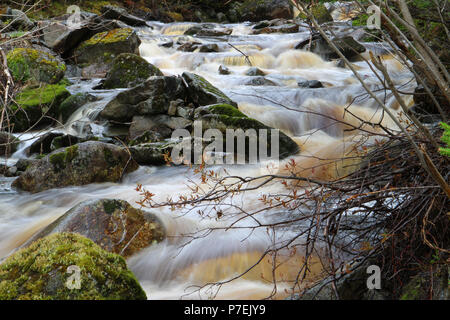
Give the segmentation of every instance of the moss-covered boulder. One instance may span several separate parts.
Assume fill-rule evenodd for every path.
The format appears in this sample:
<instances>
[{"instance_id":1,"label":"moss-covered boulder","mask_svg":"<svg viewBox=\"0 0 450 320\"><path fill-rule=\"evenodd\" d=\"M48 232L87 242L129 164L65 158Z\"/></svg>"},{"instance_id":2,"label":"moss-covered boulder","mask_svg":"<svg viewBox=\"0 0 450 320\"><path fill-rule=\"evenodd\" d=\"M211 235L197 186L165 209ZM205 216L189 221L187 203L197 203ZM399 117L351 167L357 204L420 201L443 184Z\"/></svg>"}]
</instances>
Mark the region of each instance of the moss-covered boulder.
<instances>
[{"instance_id":1,"label":"moss-covered boulder","mask_svg":"<svg viewBox=\"0 0 450 320\"><path fill-rule=\"evenodd\" d=\"M224 151L226 146L226 133L227 129L241 129L245 131L252 129L256 131L258 142L258 146L260 146L259 138L261 138L259 130L263 129L267 130L267 154L269 155L274 146L272 146L272 130L277 130L267 126L260 122L245 115L234 106L226 104L217 104L215 105L207 106L196 110L196 119L202 122L202 130L213 129L217 129L222 132L224 139ZM278 149L280 158L284 158L299 152L299 147L289 136L278 130ZM246 156L248 156L249 148L247 141L245 150ZM238 150L233 151L238 152Z\"/></svg>"},{"instance_id":2,"label":"moss-covered boulder","mask_svg":"<svg viewBox=\"0 0 450 320\"><path fill-rule=\"evenodd\" d=\"M400 298L402 300L450 300L450 267L445 264L441 266L433 266L432 269L425 272L421 272L413 277L403 286Z\"/></svg>"},{"instance_id":3,"label":"moss-covered boulder","mask_svg":"<svg viewBox=\"0 0 450 320\"><path fill-rule=\"evenodd\" d=\"M69 147L57 150L51 153L32 165L17 179L13 183L13 187L34 193L54 188L105 182L116 182L120 181L123 175L137 169L138 165L131 159L127 150L118 146L101 142L93 141L88 141Z\"/></svg>"},{"instance_id":4,"label":"moss-covered boulder","mask_svg":"<svg viewBox=\"0 0 450 320\"><path fill-rule=\"evenodd\" d=\"M67 232L76 233L91 239L103 249L127 257L150 245L159 242L165 238L165 230L161 223L155 215L133 208L127 201L112 199L102 199L100 200L89 200L81 203L71 209L50 225L30 239L25 246L39 239L55 233Z\"/></svg>"},{"instance_id":5,"label":"moss-covered boulder","mask_svg":"<svg viewBox=\"0 0 450 320\"><path fill-rule=\"evenodd\" d=\"M77 63L82 65L99 64L110 64L120 53L130 53L139 54L139 46L141 42L135 31L130 28L119 28L114 30L98 33L96 34L88 40L84 41L74 50L74 58Z\"/></svg>"},{"instance_id":6,"label":"moss-covered boulder","mask_svg":"<svg viewBox=\"0 0 450 320\"><path fill-rule=\"evenodd\" d=\"M133 274L128 268L124 258L116 254L108 252L102 249L92 241L79 235L70 233L56 233L32 243L29 247L19 250L3 262L0 266L0 300L146 300L146 295ZM78 271L79 281L75 280Z\"/></svg>"},{"instance_id":7,"label":"moss-covered boulder","mask_svg":"<svg viewBox=\"0 0 450 320\"><path fill-rule=\"evenodd\" d=\"M16 97L15 104L10 107L14 112L12 116L12 124L14 132L21 132L33 127L40 125L51 124L58 116L58 107L70 94L66 89L67 82L63 81L57 84L42 84L38 87L24 88Z\"/></svg>"},{"instance_id":8,"label":"moss-covered boulder","mask_svg":"<svg viewBox=\"0 0 450 320\"><path fill-rule=\"evenodd\" d=\"M1 131L0 132L0 157L3 157L8 156L15 152L20 141L21 140L15 137L11 134L7 132Z\"/></svg>"},{"instance_id":9,"label":"moss-covered boulder","mask_svg":"<svg viewBox=\"0 0 450 320\"><path fill-rule=\"evenodd\" d=\"M182 76L188 87L189 98L191 102L198 106L203 106L213 104L219 104L221 103L230 104L234 106L238 105L234 102L221 91L210 83L204 78L196 74L185 72L182 75Z\"/></svg>"},{"instance_id":10,"label":"moss-covered boulder","mask_svg":"<svg viewBox=\"0 0 450 320\"><path fill-rule=\"evenodd\" d=\"M155 66L136 54L128 53L122 53L113 60L111 68L107 75L102 87L106 89L121 88L126 88L133 87L141 83L151 76L163 76L163 73Z\"/></svg>"},{"instance_id":11,"label":"moss-covered boulder","mask_svg":"<svg viewBox=\"0 0 450 320\"><path fill-rule=\"evenodd\" d=\"M36 82L43 82L53 84L58 83L63 78L66 68L65 64L59 61L49 53L29 48L16 48L8 53L7 58L7 64L15 81L25 82L30 80Z\"/></svg>"}]
</instances>

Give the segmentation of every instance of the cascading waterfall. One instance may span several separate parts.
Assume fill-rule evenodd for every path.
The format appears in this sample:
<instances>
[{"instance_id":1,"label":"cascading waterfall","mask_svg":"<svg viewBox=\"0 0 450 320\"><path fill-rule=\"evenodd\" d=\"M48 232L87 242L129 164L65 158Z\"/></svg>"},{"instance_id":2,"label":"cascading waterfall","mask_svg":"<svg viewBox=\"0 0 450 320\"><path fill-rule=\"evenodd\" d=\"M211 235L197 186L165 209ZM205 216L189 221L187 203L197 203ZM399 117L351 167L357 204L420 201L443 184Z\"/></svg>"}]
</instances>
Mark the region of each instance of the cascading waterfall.
<instances>
[{"instance_id":1,"label":"cascading waterfall","mask_svg":"<svg viewBox=\"0 0 450 320\"><path fill-rule=\"evenodd\" d=\"M357 125L359 120L345 111L352 101L350 109L353 114L364 120L379 121L383 114L349 70L337 67L336 63L324 61L318 54L293 49L296 43L309 37L308 29L302 29L298 34L280 34L252 35L250 24L226 25L234 30L228 38L187 37L182 34L194 24L182 23L164 24L155 22L152 28L138 29L142 42L139 54L161 69L165 75L174 75L189 71L202 75L235 101L242 112L270 126L278 128L292 137L301 146L302 152L294 158L305 168L320 164L320 159L337 158L350 150L355 137L353 133L345 131L349 124ZM212 228L226 227L233 217L218 220L214 217L201 217L196 210L183 215L166 209L153 210L163 222L168 232L167 239L142 251L128 260L129 265L147 292L150 299L173 299L206 297L212 292L187 290L188 286L229 279L251 266L274 240L274 235L259 229L252 233L245 229L227 230L220 229L191 242L185 235ZM138 171L127 175L121 183L107 183L50 190L32 195L11 189L12 178L0 177L0 259L5 257L26 241L30 236L56 219L76 204L87 199L118 198L134 204L141 198L134 188L140 183L162 201L169 196L190 193L185 182L194 175L187 167L141 167ZM89 103L75 112L63 127L54 130L77 135L83 134L82 127L89 125L94 135L101 135L104 127L96 121L98 113L120 90L93 90L99 79L84 81L75 80L76 84L68 88L73 92L88 92L96 96L97 101ZM223 286L217 298L240 299L262 298L269 295L273 288L270 283L272 263L269 258L262 261L261 265L241 279ZM385 65L397 84L406 92L414 87L410 73L393 56L378 44L367 44L372 51L383 56ZM194 40L203 44L214 43L219 45L220 53L184 52L159 45L169 41L184 42ZM249 210L263 206L258 199L262 193L282 191L282 186L270 184L259 190L246 194L240 205ZM245 74L250 64L261 69L275 85L253 86L247 83L252 78ZM279 258L286 260L278 272L278 278L294 278L301 256ZM45 131L22 134L19 149L8 161L26 157L26 148ZM364 61L353 63L366 83L374 89L381 84ZM253 165L227 167L230 174L250 176L260 174L260 166ZM311 89L298 88L297 81L320 80L325 88ZM392 93L376 92L395 111L400 111ZM282 213L266 212L261 219L276 221L284 218ZM316 173L307 171L298 173L307 176L337 174L323 171ZM219 75L218 68L221 64L230 69L231 75ZM389 118L384 116L382 124L395 129ZM279 292L290 287L281 281ZM404 96L405 102L411 106L412 97ZM241 226L251 226L251 221L243 220ZM289 231L276 237L289 237ZM318 264L314 274L319 275L320 269ZM281 298L286 295L281 293L275 297ZM366 130L376 130L368 126Z\"/></svg>"}]
</instances>

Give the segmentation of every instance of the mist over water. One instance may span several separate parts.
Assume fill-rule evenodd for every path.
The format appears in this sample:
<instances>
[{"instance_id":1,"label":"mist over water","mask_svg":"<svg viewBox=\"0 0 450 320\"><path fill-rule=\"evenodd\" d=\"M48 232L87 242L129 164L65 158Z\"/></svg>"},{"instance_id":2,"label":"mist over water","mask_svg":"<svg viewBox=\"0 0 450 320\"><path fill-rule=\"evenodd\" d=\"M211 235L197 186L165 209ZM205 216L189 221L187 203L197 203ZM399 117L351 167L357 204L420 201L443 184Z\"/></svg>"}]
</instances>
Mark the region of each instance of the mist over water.
<instances>
[{"instance_id":1,"label":"mist over water","mask_svg":"<svg viewBox=\"0 0 450 320\"><path fill-rule=\"evenodd\" d=\"M155 22L152 28L138 29L142 43L140 47L140 55L161 69L165 75L178 75L187 70L203 76L235 101L243 113L291 136L300 145L301 153L293 157L306 169L321 162L317 159L338 158L349 152L355 139L354 132L346 131L348 124L358 125L360 120L380 121L388 127L395 129L395 125L378 109L349 69L337 67L336 63L325 61L317 54L293 49L295 45L309 36L307 29L295 34L252 35L250 24L236 24L224 26L234 29L230 37L189 37L182 34L193 24L183 23L164 24ZM128 264L152 299L207 298L214 294L205 290L197 291L192 285L201 286L205 283L229 279L241 273L258 260L261 254L274 243L288 238L291 234L288 229L275 235L263 229L244 229L224 230L238 215L225 216L219 220L216 215L201 216L197 209L189 211L173 211L166 208L150 210L162 220L168 232L167 239L142 251L128 259ZM162 201L169 197L177 198L181 194L189 195L188 179L199 180L188 167L144 167L124 177L122 183L107 183L48 190L35 195L11 189L12 178L0 177L0 259L9 255L35 233L59 217L78 203L90 199L111 198L124 199L137 208L140 195L135 189L137 184L142 184L145 189L156 194L155 198ZM87 125L95 135L102 135L104 128L96 119L99 111L122 90L93 90L100 79L81 81L74 79L75 84L69 88L71 93L88 92L98 98L76 111L64 125L53 130L82 136ZM273 288L269 280L272 262L265 258L259 267L242 279L224 285L216 298L229 299L250 299L268 296ZM384 54L385 64L397 85L405 92L412 91L415 84L410 73L393 56L385 54L381 44L366 44L374 52ZM264 205L258 200L263 193L283 191L281 184L269 184L260 189L230 200L222 208L231 214L230 203L250 211ZM219 53L183 52L161 46L165 42L184 42L193 40L205 44L213 43L219 45ZM27 156L26 150L44 131L21 134L22 142L17 152L7 160L9 164ZM379 80L364 61L354 63L362 78L372 89L381 88ZM272 85L256 86L247 84L253 78L246 75L249 65L248 60L266 74L265 79L272 81ZM226 168L230 174L245 176L259 176L261 167L257 165L234 165ZM299 256L288 259L280 273L288 280L296 276ZM391 93L378 90L377 94L395 113L400 111ZM285 217L283 212L267 211L258 218L265 222L279 221ZM307 80L320 80L325 88L311 89L298 88L297 82ZM222 76L218 71L220 65L226 66L232 74ZM289 288L289 283L280 283L280 294L275 297L282 298L284 289ZM243 219L239 226L251 227L254 222L250 219ZM308 176L323 174L307 171L299 173ZM404 96L405 104L412 105L411 96ZM204 232L209 228L219 228L208 234ZM351 101L350 112L345 112ZM192 236L199 237L192 242ZM245 53L246 57L235 48Z\"/></svg>"}]
</instances>

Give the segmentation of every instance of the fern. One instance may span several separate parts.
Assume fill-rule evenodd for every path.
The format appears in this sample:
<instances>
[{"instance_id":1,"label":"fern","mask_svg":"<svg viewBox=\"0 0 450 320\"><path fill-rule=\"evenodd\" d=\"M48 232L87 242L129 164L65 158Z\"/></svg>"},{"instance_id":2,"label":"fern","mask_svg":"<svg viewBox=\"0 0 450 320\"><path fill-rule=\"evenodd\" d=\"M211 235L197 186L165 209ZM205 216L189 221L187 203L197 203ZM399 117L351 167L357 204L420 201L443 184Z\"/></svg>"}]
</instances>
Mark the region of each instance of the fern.
<instances>
[{"instance_id":1,"label":"fern","mask_svg":"<svg viewBox=\"0 0 450 320\"><path fill-rule=\"evenodd\" d=\"M440 124L443 129L444 129L444 132L441 138L441 142L442 140L446 145L448 147L443 147L439 148L440 155L441 154L450 157L450 125L446 123L442 122Z\"/></svg>"}]
</instances>

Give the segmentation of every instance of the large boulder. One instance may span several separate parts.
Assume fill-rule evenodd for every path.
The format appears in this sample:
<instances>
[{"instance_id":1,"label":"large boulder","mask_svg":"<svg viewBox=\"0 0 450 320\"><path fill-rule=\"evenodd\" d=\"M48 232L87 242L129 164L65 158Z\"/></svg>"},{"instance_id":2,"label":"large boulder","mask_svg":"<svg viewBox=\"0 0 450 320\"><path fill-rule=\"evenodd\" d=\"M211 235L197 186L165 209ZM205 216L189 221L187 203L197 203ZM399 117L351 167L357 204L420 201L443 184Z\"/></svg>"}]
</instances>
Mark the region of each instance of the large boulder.
<instances>
[{"instance_id":1,"label":"large boulder","mask_svg":"<svg viewBox=\"0 0 450 320\"><path fill-rule=\"evenodd\" d=\"M234 106L238 105L234 102L221 91L201 76L188 72L184 72L182 76L184 80L187 85L190 101L194 103L197 106L203 106L213 104L219 104L221 103L230 104Z\"/></svg>"},{"instance_id":2,"label":"large boulder","mask_svg":"<svg viewBox=\"0 0 450 320\"><path fill-rule=\"evenodd\" d=\"M346 58L352 60L358 57L360 53L366 52L366 48L351 36L346 36L342 37L338 37L331 40L334 44L341 52ZM326 60L337 59L341 57L337 54L334 50L323 37L319 34L315 34L312 38L311 44L309 50L321 56ZM309 38L298 44L295 48L298 49L307 49L310 42Z\"/></svg>"},{"instance_id":3,"label":"large boulder","mask_svg":"<svg viewBox=\"0 0 450 320\"><path fill-rule=\"evenodd\" d=\"M134 208L127 202L122 200L112 199L103 199L99 200L89 200L81 203L68 211L54 222L27 241L26 246L39 239L47 236L51 234L65 232L76 233L88 238L105 250L111 252L127 257L146 247L163 240L165 236L165 230L158 218L152 214Z\"/></svg>"},{"instance_id":4,"label":"large boulder","mask_svg":"<svg viewBox=\"0 0 450 320\"><path fill-rule=\"evenodd\" d=\"M47 154L58 149L65 147L71 146L76 144L79 142L79 138L71 135L66 135L62 133L53 132L49 132L39 137L36 141L34 141L28 149L28 154Z\"/></svg>"},{"instance_id":5,"label":"large boulder","mask_svg":"<svg viewBox=\"0 0 450 320\"><path fill-rule=\"evenodd\" d=\"M271 154L270 150L272 150L272 128L267 126L260 122L247 116L241 112L234 106L225 104L218 104L196 109L196 120L201 122L203 131L210 129L217 129L223 134L224 140L224 149L226 145L226 133L227 129L241 129L245 131L252 129L256 130L259 147L261 145L259 131L263 129L267 130L267 138L266 142L268 154ZM279 155L281 159L299 152L299 146L288 136L278 130L279 139L278 139ZM247 142L245 152L247 159L249 146ZM235 154L239 150L234 150Z\"/></svg>"},{"instance_id":6,"label":"large boulder","mask_svg":"<svg viewBox=\"0 0 450 320\"><path fill-rule=\"evenodd\" d=\"M15 137L11 134L7 132L1 131L0 132L0 157L3 157L8 156L15 152L20 141L21 140Z\"/></svg>"},{"instance_id":7,"label":"large boulder","mask_svg":"<svg viewBox=\"0 0 450 320\"><path fill-rule=\"evenodd\" d=\"M36 82L43 82L53 84L58 83L63 78L66 68L65 64L46 52L28 48L16 48L8 53L7 58L7 64L15 81L25 82L29 80Z\"/></svg>"},{"instance_id":8,"label":"large boulder","mask_svg":"<svg viewBox=\"0 0 450 320\"><path fill-rule=\"evenodd\" d=\"M113 60L111 68L107 75L105 80L102 85L103 89L126 88L133 87L141 83L152 76L163 76L163 73L155 66L139 56L131 53L124 53L119 55Z\"/></svg>"},{"instance_id":9,"label":"large boulder","mask_svg":"<svg viewBox=\"0 0 450 320\"><path fill-rule=\"evenodd\" d=\"M57 84L44 84L36 88L26 88L18 94L15 100L15 104L10 107L13 111L12 120L13 132L21 132L40 125L51 124L54 120L58 118L58 107L70 94L66 89L66 81L62 81Z\"/></svg>"},{"instance_id":10,"label":"large boulder","mask_svg":"<svg viewBox=\"0 0 450 320\"><path fill-rule=\"evenodd\" d=\"M32 243L29 247L19 250L4 261L0 266L0 300L146 300L146 295L133 274L128 268L124 258L116 254L108 252L102 249L92 241L80 235L71 233L56 233ZM78 274L80 282L75 281Z\"/></svg>"},{"instance_id":11,"label":"large boulder","mask_svg":"<svg viewBox=\"0 0 450 320\"><path fill-rule=\"evenodd\" d=\"M34 193L39 192L53 188L105 182L118 182L124 174L135 170L139 167L131 158L126 149L110 144L94 141L88 141L67 148L56 150L30 166L20 177L13 182L13 187Z\"/></svg>"},{"instance_id":12,"label":"large boulder","mask_svg":"<svg viewBox=\"0 0 450 320\"><path fill-rule=\"evenodd\" d=\"M65 58L70 58L73 54L73 50L81 43L87 40L97 33L108 31L127 26L119 21L106 19L95 14L81 11L79 25L75 28L69 25L70 21L70 14L67 14L52 20L39 22L39 26L42 31L42 39L46 45L61 55Z\"/></svg>"},{"instance_id":13,"label":"large boulder","mask_svg":"<svg viewBox=\"0 0 450 320\"><path fill-rule=\"evenodd\" d=\"M148 115L163 114L168 111L171 101L186 97L186 89L181 78L176 76L154 76L149 78L141 84L126 91L119 93L112 101L108 103L100 114L101 118L122 122L130 121L136 115Z\"/></svg>"},{"instance_id":14,"label":"large boulder","mask_svg":"<svg viewBox=\"0 0 450 320\"><path fill-rule=\"evenodd\" d=\"M121 53L133 53L139 55L139 46L141 41L134 30L130 28L120 28L96 34L88 40L81 43L74 51L73 57L76 63L85 68L84 75L106 73L109 69L114 59Z\"/></svg>"}]
</instances>

